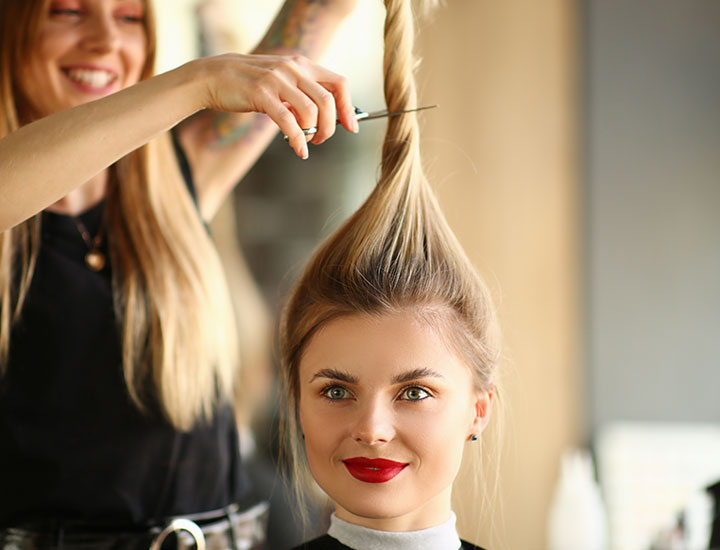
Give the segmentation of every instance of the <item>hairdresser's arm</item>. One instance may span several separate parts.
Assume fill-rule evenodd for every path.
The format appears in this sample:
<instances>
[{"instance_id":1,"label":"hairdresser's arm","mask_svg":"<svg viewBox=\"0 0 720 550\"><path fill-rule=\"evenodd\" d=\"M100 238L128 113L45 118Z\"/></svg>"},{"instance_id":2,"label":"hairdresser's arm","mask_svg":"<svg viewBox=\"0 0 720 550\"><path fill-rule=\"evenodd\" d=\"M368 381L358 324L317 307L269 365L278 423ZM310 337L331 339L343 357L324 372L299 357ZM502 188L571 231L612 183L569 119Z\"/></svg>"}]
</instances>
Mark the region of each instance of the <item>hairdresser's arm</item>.
<instances>
[{"instance_id":1,"label":"hairdresser's arm","mask_svg":"<svg viewBox=\"0 0 720 550\"><path fill-rule=\"evenodd\" d=\"M185 121L178 129L180 140L188 155L197 188L202 215L207 220L211 219L227 195L248 171L276 134L277 126L264 115L255 113L224 113L203 111ZM354 8L357 0L287 0L266 35L255 49L253 54L291 55L292 60L287 68L290 73L294 71L293 63L302 66L307 64L309 59L316 59L326 48L338 25ZM317 125L318 130L311 143L320 144L335 132L335 119L339 118L347 130L357 129L347 84L344 78L328 73L328 81L320 81L321 86L301 87L306 95L303 111L297 114L303 128ZM304 136L291 135L291 144L305 139ZM318 106L324 106L316 117Z\"/></svg>"},{"instance_id":2,"label":"hairdresser's arm","mask_svg":"<svg viewBox=\"0 0 720 550\"><path fill-rule=\"evenodd\" d=\"M99 173L120 158L202 109L236 112L255 112L267 114L284 133L292 137L291 144L297 154L301 156L306 145L300 125L307 116L300 89L316 86L318 81L340 93L337 76L310 62L295 63L281 57L229 55L200 59L101 99L50 115L25 126L0 139L0 231L10 228L49 206ZM290 112L288 104L296 114Z\"/></svg>"}]
</instances>

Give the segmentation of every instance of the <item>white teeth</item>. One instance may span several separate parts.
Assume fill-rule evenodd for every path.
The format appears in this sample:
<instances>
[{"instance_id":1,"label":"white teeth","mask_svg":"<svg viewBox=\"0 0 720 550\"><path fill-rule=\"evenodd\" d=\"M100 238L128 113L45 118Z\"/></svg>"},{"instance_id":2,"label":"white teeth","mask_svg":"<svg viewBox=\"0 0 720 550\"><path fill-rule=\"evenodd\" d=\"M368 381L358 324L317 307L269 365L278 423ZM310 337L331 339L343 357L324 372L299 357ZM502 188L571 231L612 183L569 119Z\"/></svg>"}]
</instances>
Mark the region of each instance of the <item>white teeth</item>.
<instances>
[{"instance_id":1,"label":"white teeth","mask_svg":"<svg viewBox=\"0 0 720 550\"><path fill-rule=\"evenodd\" d=\"M66 74L73 80L94 88L103 88L110 84L115 78L114 74L104 70L76 69L71 69L66 71Z\"/></svg>"}]
</instances>

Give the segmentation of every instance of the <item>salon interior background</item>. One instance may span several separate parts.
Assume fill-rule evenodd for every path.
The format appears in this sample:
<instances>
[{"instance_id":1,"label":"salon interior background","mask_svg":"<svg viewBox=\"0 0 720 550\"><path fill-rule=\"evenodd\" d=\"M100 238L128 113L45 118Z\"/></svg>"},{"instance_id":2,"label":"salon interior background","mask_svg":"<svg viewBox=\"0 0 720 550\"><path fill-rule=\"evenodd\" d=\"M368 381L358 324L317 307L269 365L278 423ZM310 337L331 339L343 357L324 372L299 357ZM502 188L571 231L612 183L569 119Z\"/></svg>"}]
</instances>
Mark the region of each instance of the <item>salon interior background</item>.
<instances>
[{"instance_id":1,"label":"salon interior background","mask_svg":"<svg viewBox=\"0 0 720 550\"><path fill-rule=\"evenodd\" d=\"M422 117L424 157L450 222L469 254L495 290L505 334L506 414L500 496L503 511L494 540L482 520L461 524L461 534L481 524L480 541L494 548L545 548L547 516L564 448L597 444L604 430L620 422L717 424L720 417L720 347L720 101L720 3L715 0L448 0L419 36L421 103L439 103L441 108ZM232 278L245 269L234 247L239 241L272 317L287 285L315 242L357 205L375 179L383 123L366 123L358 137L339 134L329 143L313 149L307 163L296 159L279 139L262 159L221 214L214 227ZM281 0L156 0L160 19L160 69L171 68L205 48L250 49ZM382 7L380 0L360 0L357 12L345 23L325 64L350 78L356 105L370 109L382 106L380 62ZM263 316L262 304L245 291L242 298Z\"/></svg>"}]
</instances>

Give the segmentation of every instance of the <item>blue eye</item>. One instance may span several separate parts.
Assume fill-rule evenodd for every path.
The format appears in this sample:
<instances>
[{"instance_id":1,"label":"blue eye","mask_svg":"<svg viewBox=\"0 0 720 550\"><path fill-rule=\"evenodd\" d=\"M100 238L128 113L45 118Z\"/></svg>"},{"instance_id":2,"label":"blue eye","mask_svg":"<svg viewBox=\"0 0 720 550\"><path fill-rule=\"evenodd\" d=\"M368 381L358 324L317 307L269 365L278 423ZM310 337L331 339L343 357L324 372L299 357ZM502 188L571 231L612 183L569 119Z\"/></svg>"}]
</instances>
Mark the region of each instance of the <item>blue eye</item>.
<instances>
[{"instance_id":1,"label":"blue eye","mask_svg":"<svg viewBox=\"0 0 720 550\"><path fill-rule=\"evenodd\" d=\"M333 401L345 399L350 396L350 392L345 388L341 386L329 386L323 390L322 395L328 399Z\"/></svg>"},{"instance_id":2,"label":"blue eye","mask_svg":"<svg viewBox=\"0 0 720 550\"><path fill-rule=\"evenodd\" d=\"M420 401L430 397L430 393L426 390L420 387L416 386L412 386L404 389L401 393L400 399L404 400L413 401Z\"/></svg>"}]
</instances>

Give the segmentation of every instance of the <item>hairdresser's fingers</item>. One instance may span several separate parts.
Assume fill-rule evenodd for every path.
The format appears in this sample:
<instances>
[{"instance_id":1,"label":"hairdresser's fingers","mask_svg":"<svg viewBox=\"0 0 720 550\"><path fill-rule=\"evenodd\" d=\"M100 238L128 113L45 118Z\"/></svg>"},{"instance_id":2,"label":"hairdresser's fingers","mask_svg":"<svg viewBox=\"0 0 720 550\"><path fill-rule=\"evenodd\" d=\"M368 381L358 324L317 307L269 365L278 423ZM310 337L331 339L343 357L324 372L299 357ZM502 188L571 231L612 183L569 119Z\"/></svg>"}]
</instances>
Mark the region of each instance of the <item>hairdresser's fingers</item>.
<instances>
[{"instance_id":1,"label":"hairdresser's fingers","mask_svg":"<svg viewBox=\"0 0 720 550\"><path fill-rule=\"evenodd\" d=\"M359 128L350 92L349 82L346 78L321 67L320 69L325 73L317 80L323 87L333 94L337 113L337 117L345 128L349 131L354 133L358 132Z\"/></svg>"},{"instance_id":2,"label":"hairdresser's fingers","mask_svg":"<svg viewBox=\"0 0 720 550\"><path fill-rule=\"evenodd\" d=\"M345 77L327 69L301 56L296 56L285 66L287 70L294 73L298 87L318 105L318 131L312 140L313 143L318 144L333 135L338 118L348 131L357 132L358 127L354 109L350 94L348 81Z\"/></svg>"},{"instance_id":3,"label":"hairdresser's fingers","mask_svg":"<svg viewBox=\"0 0 720 550\"><path fill-rule=\"evenodd\" d=\"M291 83L287 83L280 92L280 96L282 100L287 106L296 119L301 128L307 128L316 127L318 123L319 109L318 105L301 89ZM312 138L311 134L307 140Z\"/></svg>"},{"instance_id":4,"label":"hairdresser's fingers","mask_svg":"<svg viewBox=\"0 0 720 550\"><path fill-rule=\"evenodd\" d=\"M262 109L278 126L283 134L287 136L289 144L293 148L297 155L304 159L308 159L308 150L306 136L298 122L296 116L284 102L280 101L276 101L270 106Z\"/></svg>"},{"instance_id":5,"label":"hairdresser's fingers","mask_svg":"<svg viewBox=\"0 0 720 550\"><path fill-rule=\"evenodd\" d=\"M300 77L298 83L301 90L313 101L317 108L317 121L315 124L317 131L312 137L311 142L317 145L323 142L332 136L335 133L337 116L335 104L335 99L332 93L316 82L308 78Z\"/></svg>"},{"instance_id":6,"label":"hairdresser's fingers","mask_svg":"<svg viewBox=\"0 0 720 550\"><path fill-rule=\"evenodd\" d=\"M280 56L226 54L197 61L203 69L201 73L207 82L206 108L229 112L242 112L253 111L266 113L289 138L290 144L300 157L307 158L306 139L320 143L333 134L337 117L349 131L356 131L357 126L346 80L342 77L301 56L286 57ZM300 129L318 127L319 135L306 137Z\"/></svg>"},{"instance_id":7,"label":"hairdresser's fingers","mask_svg":"<svg viewBox=\"0 0 720 550\"><path fill-rule=\"evenodd\" d=\"M272 61L272 66L269 72L269 79L275 82L268 82L269 86L275 86L276 92L279 98L292 106L291 111L295 114L299 124L303 128L317 127L320 107L312 96L308 94L300 83L306 83L318 66L304 56L296 55L291 57L283 57Z\"/></svg>"}]
</instances>

